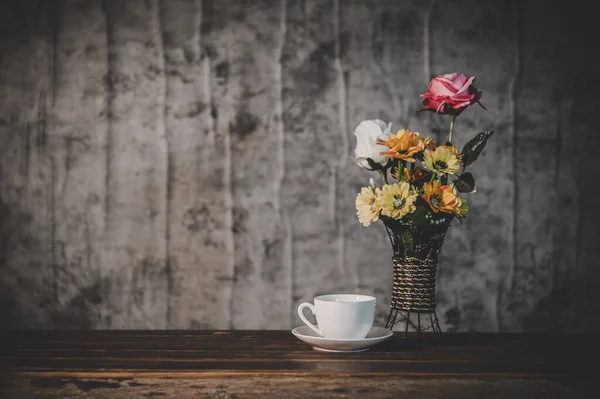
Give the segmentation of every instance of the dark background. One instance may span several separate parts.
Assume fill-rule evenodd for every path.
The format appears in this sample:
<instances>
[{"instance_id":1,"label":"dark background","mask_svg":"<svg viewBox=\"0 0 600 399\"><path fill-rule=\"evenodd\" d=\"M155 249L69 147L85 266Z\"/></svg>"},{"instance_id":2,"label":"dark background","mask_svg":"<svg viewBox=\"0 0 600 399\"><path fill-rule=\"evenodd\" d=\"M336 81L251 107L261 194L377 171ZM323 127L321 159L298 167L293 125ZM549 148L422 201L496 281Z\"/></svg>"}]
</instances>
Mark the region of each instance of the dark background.
<instances>
[{"instance_id":1,"label":"dark background","mask_svg":"<svg viewBox=\"0 0 600 399\"><path fill-rule=\"evenodd\" d=\"M471 212L465 224L451 227L441 254L437 283L438 313L444 331L599 331L598 170L600 70L596 62L596 29L586 2L460 0L356 1L328 0L281 1L123 0L2 0L0 8L0 328L233 328L286 329L301 325L295 307L323 292L361 292L378 297L377 325L385 322L392 288L391 248L381 222L364 229L356 220L354 202L357 192L375 175L354 164L354 129L361 120L379 118L429 137L445 138L449 120L436 114L416 113L431 76L457 71L475 77L487 110L472 106L457 119L454 142L459 148L482 129L496 132L473 169L478 189L470 196Z\"/></svg>"}]
</instances>

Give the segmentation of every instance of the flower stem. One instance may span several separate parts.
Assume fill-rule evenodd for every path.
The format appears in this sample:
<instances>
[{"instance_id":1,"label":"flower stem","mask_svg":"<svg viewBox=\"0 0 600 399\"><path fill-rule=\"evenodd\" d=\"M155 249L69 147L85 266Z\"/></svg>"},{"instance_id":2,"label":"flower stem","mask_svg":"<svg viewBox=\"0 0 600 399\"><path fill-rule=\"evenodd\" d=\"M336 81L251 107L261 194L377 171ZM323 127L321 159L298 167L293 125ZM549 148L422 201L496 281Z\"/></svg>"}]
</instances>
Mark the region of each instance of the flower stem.
<instances>
[{"instance_id":1,"label":"flower stem","mask_svg":"<svg viewBox=\"0 0 600 399\"><path fill-rule=\"evenodd\" d=\"M381 176L382 180L385 184L388 184L387 175L385 171L381 169L378 170L378 171Z\"/></svg>"},{"instance_id":2,"label":"flower stem","mask_svg":"<svg viewBox=\"0 0 600 399\"><path fill-rule=\"evenodd\" d=\"M402 161L399 159L397 163L397 180L399 181L403 180L403 171L404 167Z\"/></svg>"},{"instance_id":3,"label":"flower stem","mask_svg":"<svg viewBox=\"0 0 600 399\"><path fill-rule=\"evenodd\" d=\"M447 145L451 145L452 137L454 126L455 117L454 115L450 115L450 128L448 138Z\"/></svg>"},{"instance_id":4,"label":"flower stem","mask_svg":"<svg viewBox=\"0 0 600 399\"><path fill-rule=\"evenodd\" d=\"M433 182L437 177L437 175L434 171L431 176L430 181L429 183L433 183Z\"/></svg>"}]
</instances>

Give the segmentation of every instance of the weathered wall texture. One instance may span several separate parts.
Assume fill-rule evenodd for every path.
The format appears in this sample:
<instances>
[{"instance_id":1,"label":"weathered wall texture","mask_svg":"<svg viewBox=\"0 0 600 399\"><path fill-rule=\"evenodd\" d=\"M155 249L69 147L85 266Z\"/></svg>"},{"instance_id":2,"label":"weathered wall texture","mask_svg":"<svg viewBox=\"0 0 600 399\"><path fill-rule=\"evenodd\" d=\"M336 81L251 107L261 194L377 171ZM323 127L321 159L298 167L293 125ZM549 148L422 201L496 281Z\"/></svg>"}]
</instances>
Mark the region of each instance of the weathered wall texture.
<instances>
[{"instance_id":1,"label":"weathered wall texture","mask_svg":"<svg viewBox=\"0 0 600 399\"><path fill-rule=\"evenodd\" d=\"M391 248L381 223L365 228L357 222L353 203L357 192L373 175L353 164L354 128L362 119L380 118L427 135L445 136L447 119L416 111L431 76L457 71L476 76L488 112L473 106L457 120L455 139L459 147L482 129L497 131L474 169L479 189L471 198L472 212L465 225L451 227L442 253L438 280L439 314L443 329L469 331L598 331L600 306L597 231L598 214L596 181L600 167L597 161L598 70L588 58L594 50L583 12L540 1L456 0L452 1L234 0L4 0L0 8L0 328L289 328L300 325L295 306L321 292L352 291L375 294L379 303L378 324L384 323L392 288Z\"/></svg>"}]
</instances>

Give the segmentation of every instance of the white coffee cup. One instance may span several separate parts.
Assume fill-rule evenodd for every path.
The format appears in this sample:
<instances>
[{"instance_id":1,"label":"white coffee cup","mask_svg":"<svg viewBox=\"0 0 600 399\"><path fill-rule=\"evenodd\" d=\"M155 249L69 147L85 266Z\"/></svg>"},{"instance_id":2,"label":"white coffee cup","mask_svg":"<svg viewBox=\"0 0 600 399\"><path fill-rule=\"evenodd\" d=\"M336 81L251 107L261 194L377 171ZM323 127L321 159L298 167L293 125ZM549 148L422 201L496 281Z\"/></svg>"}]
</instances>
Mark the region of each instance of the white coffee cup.
<instances>
[{"instance_id":1,"label":"white coffee cup","mask_svg":"<svg viewBox=\"0 0 600 399\"><path fill-rule=\"evenodd\" d=\"M314 298L314 305L308 302L301 303L298 309L298 313L303 322L320 336L331 339L364 339L369 332L373 324L376 305L376 298L371 296L356 294L330 294L318 296ZM307 306L316 317L317 327L309 322L304 315L303 311Z\"/></svg>"}]
</instances>

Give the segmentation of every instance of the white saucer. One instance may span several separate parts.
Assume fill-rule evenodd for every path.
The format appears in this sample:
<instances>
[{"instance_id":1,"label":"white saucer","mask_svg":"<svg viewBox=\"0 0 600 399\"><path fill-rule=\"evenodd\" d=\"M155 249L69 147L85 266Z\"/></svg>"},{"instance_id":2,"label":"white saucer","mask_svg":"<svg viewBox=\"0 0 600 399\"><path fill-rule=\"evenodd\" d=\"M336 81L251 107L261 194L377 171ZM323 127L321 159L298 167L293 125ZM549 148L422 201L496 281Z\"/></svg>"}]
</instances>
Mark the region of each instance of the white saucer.
<instances>
[{"instance_id":1,"label":"white saucer","mask_svg":"<svg viewBox=\"0 0 600 399\"><path fill-rule=\"evenodd\" d=\"M297 338L313 346L315 350L330 352L360 352L368 350L373 346L385 340L393 335L393 332L382 327L372 327L370 331L364 339L328 339L320 336L307 326L300 326L291 331Z\"/></svg>"}]
</instances>

